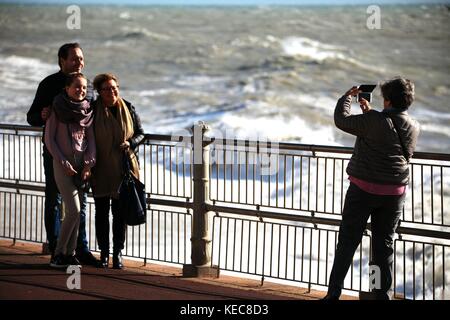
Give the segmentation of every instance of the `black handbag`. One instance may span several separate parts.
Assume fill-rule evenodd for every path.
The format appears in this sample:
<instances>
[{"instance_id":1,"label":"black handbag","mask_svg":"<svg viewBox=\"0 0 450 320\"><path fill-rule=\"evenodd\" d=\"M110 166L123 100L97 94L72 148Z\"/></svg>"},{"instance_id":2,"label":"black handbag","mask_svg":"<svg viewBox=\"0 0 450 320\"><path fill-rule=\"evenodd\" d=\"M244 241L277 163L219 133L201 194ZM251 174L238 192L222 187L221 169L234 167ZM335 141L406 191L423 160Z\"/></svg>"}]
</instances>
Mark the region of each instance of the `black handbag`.
<instances>
[{"instance_id":1,"label":"black handbag","mask_svg":"<svg viewBox=\"0 0 450 320\"><path fill-rule=\"evenodd\" d=\"M146 200L145 185L131 173L129 158L128 154L124 153L123 158L124 177L119 187L119 212L124 218L126 224L132 226L139 225L146 222Z\"/></svg>"}]
</instances>

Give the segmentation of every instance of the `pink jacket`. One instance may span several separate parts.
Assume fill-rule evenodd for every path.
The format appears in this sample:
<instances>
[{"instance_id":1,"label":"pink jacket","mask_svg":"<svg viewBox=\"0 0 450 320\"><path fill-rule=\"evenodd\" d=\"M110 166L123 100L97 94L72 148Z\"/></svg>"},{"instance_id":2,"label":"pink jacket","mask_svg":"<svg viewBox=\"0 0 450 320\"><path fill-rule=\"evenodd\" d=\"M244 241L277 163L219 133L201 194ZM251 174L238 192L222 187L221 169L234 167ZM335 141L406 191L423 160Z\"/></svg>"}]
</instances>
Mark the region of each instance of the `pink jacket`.
<instances>
[{"instance_id":1,"label":"pink jacket","mask_svg":"<svg viewBox=\"0 0 450 320\"><path fill-rule=\"evenodd\" d=\"M79 143L74 145L74 142L70 141L69 134L71 131L67 124L60 122L57 118L54 111L46 121L44 140L46 146L52 156L58 163L62 163L67 160L74 166L74 155L80 155L84 153L83 160L84 166L92 168L95 164L96 160L96 152L93 125L87 127L83 135L78 132L77 139Z\"/></svg>"}]
</instances>

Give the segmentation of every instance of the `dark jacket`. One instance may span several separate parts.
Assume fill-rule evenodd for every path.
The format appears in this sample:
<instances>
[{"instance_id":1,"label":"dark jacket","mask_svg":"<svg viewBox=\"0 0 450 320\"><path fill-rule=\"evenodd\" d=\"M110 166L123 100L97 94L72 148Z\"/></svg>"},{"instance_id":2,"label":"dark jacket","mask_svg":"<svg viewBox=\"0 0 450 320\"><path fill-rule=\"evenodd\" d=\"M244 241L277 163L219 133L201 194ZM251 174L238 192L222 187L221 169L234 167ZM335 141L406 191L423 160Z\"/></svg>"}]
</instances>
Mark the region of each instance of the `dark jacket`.
<instances>
[{"instance_id":1,"label":"dark jacket","mask_svg":"<svg viewBox=\"0 0 450 320\"><path fill-rule=\"evenodd\" d=\"M140 118L138 114L137 114L134 106L129 102L124 99L123 99L130 112L132 118L133 124L134 135L128 140L130 144L130 147L136 154L138 145L143 141L144 137L144 131L142 127Z\"/></svg>"},{"instance_id":2,"label":"dark jacket","mask_svg":"<svg viewBox=\"0 0 450 320\"><path fill-rule=\"evenodd\" d=\"M32 126L45 126L45 121L41 117L41 111L44 109L42 108L51 106L55 97L64 90L65 86L66 79L66 75L61 71L56 73L48 76L43 80L39 84L34 100L27 114L27 122ZM93 87L90 81L88 81L88 85L86 99L91 103L95 98Z\"/></svg>"},{"instance_id":3,"label":"dark jacket","mask_svg":"<svg viewBox=\"0 0 450 320\"><path fill-rule=\"evenodd\" d=\"M350 110L351 108L351 97L345 95L338 100L335 110L334 117L335 124L338 128L357 137L354 148L354 152L348 164L346 172L350 175L369 182L384 184L400 184L405 185L409 183L409 160L413 155L416 145L419 132L419 124L408 115L406 109L398 109L394 108L386 109L381 112L372 110L364 114L352 115ZM402 149L401 141L405 148L406 155ZM398 134L395 127L399 128Z\"/></svg>"}]
</instances>

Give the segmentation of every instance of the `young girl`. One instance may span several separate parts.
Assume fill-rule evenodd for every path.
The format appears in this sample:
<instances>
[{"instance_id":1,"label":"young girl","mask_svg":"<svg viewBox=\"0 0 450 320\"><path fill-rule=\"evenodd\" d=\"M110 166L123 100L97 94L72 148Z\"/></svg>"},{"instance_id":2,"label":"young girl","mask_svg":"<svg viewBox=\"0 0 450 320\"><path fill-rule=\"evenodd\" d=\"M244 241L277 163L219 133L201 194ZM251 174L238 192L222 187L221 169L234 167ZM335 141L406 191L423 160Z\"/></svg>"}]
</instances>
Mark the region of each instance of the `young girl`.
<instances>
[{"instance_id":1,"label":"young girl","mask_svg":"<svg viewBox=\"0 0 450 320\"><path fill-rule=\"evenodd\" d=\"M87 90L87 80L82 73L72 73L68 75L64 92L54 98L51 115L46 122L45 143L53 158L53 164L55 180L66 207L66 214L62 224L55 252L49 264L53 267L65 267L69 265L80 265L74 254L76 249L80 212L80 200L84 190L74 185L74 175L81 172L81 179L86 180L90 178L90 170L95 165L96 153L93 126L93 112L89 103L85 98Z\"/></svg>"}]
</instances>

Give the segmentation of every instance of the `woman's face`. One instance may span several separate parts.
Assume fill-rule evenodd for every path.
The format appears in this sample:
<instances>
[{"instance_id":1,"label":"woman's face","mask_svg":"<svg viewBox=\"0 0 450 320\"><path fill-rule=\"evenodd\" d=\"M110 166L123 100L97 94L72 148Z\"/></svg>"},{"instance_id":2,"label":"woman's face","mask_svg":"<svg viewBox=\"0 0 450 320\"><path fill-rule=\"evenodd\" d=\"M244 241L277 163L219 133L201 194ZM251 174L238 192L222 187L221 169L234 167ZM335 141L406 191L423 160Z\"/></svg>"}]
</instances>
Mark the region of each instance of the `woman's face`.
<instances>
[{"instance_id":1,"label":"woman's face","mask_svg":"<svg viewBox=\"0 0 450 320\"><path fill-rule=\"evenodd\" d=\"M112 106L116 104L118 100L119 96L119 88L116 82L117 81L110 79L112 80L105 81L101 86L100 91L100 95L106 106Z\"/></svg>"}]
</instances>

